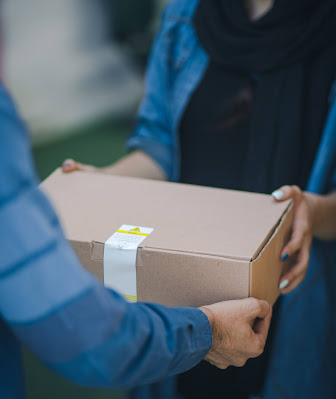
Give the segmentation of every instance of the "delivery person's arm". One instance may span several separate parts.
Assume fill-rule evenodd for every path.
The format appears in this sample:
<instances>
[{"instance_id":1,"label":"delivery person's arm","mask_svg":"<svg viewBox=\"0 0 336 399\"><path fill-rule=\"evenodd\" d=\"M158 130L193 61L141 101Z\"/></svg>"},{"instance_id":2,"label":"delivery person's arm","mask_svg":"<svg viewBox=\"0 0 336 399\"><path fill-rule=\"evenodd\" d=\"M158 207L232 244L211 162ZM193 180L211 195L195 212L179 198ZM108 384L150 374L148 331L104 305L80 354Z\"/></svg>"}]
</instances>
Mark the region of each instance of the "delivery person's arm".
<instances>
[{"instance_id":1,"label":"delivery person's arm","mask_svg":"<svg viewBox=\"0 0 336 399\"><path fill-rule=\"evenodd\" d=\"M41 361L55 371L80 384L111 387L132 386L155 381L195 366L206 354L209 361L222 368L232 365L242 365L249 358L261 354L266 339L270 320L270 306L265 302L252 299L228 302L207 307L202 310L190 308L169 308L148 304L129 304L114 292L108 290L80 266L73 252L64 238L57 218L49 202L37 187L38 182L34 172L25 129L4 89L0 86L0 237L1 246L0 267L0 318L4 320L21 342L36 354ZM262 318L251 328L251 319Z\"/></svg>"},{"instance_id":2,"label":"delivery person's arm","mask_svg":"<svg viewBox=\"0 0 336 399\"><path fill-rule=\"evenodd\" d=\"M160 306L128 303L115 293L107 290L94 278L81 267L63 235L56 216L49 202L37 187L38 182L33 169L26 132L4 90L0 88L0 238L1 245L0 268L0 315L24 344L37 355L42 362L61 374L81 384L108 386L129 386L153 381L192 367L204 357L211 347L212 341L210 324L204 313L197 309L168 309Z\"/></svg>"}]
</instances>

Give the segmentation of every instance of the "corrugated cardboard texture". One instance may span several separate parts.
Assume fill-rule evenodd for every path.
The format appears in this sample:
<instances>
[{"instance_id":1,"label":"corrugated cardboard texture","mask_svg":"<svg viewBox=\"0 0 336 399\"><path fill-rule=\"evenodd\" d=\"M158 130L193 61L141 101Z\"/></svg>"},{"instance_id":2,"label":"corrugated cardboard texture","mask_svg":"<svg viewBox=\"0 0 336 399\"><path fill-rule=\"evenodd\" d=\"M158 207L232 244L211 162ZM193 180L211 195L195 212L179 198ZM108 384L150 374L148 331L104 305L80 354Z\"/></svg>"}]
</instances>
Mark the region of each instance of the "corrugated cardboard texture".
<instances>
[{"instance_id":1,"label":"corrugated cardboard texture","mask_svg":"<svg viewBox=\"0 0 336 399\"><path fill-rule=\"evenodd\" d=\"M269 261L276 262L277 275L282 265L278 263L284 238L288 233L289 223L286 217L276 234L272 236L290 202L277 203L271 196L187 185L81 172L65 174L58 170L41 185L54 204L61 218L67 235L84 266L98 277L103 280L103 250L105 241L123 224L155 228L152 234L145 239L138 250L137 263L138 300L158 302L168 305L197 306L222 300L248 297L251 293L272 301L278 294L276 273L270 273Z\"/></svg>"},{"instance_id":2,"label":"corrugated cardboard texture","mask_svg":"<svg viewBox=\"0 0 336 399\"><path fill-rule=\"evenodd\" d=\"M142 258L137 267L137 280L138 300L155 302L171 306L200 306L230 299L241 299L249 296L249 261L227 259L220 257L181 253L173 251L159 251L148 248L144 248L138 258Z\"/></svg>"},{"instance_id":3,"label":"corrugated cardboard texture","mask_svg":"<svg viewBox=\"0 0 336 399\"><path fill-rule=\"evenodd\" d=\"M104 281L103 256L103 251L104 249L103 244L99 243L81 242L71 240L71 244L79 259L83 266L102 281Z\"/></svg>"}]
</instances>

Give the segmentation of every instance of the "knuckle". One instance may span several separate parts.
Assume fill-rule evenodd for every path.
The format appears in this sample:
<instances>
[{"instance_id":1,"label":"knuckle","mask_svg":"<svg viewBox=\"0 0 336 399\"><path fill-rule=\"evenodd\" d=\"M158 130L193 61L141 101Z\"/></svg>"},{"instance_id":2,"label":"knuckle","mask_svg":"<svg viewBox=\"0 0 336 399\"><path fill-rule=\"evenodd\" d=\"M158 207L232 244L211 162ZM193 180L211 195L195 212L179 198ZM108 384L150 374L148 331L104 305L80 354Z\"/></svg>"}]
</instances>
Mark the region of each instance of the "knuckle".
<instances>
[{"instance_id":1,"label":"knuckle","mask_svg":"<svg viewBox=\"0 0 336 399\"><path fill-rule=\"evenodd\" d=\"M298 249L296 248L300 245L301 239L302 241L301 235L298 231L294 231L292 234L291 239L287 246L289 249L293 250Z\"/></svg>"},{"instance_id":2,"label":"knuckle","mask_svg":"<svg viewBox=\"0 0 336 399\"><path fill-rule=\"evenodd\" d=\"M304 257L303 262L306 267L309 263L310 259L310 253L308 250L304 255Z\"/></svg>"},{"instance_id":3,"label":"knuckle","mask_svg":"<svg viewBox=\"0 0 336 399\"><path fill-rule=\"evenodd\" d=\"M238 359L235 363L234 365L237 367L244 367L247 361L247 358L240 358L242 359Z\"/></svg>"},{"instance_id":4,"label":"knuckle","mask_svg":"<svg viewBox=\"0 0 336 399\"><path fill-rule=\"evenodd\" d=\"M263 355L264 349L265 347L263 343L260 342L257 346L256 351L257 349L257 354L259 357L262 353Z\"/></svg>"},{"instance_id":5,"label":"knuckle","mask_svg":"<svg viewBox=\"0 0 336 399\"><path fill-rule=\"evenodd\" d=\"M251 350L251 357L258 357L264 353L264 345L260 344L258 345L256 345L254 349L253 350L252 352Z\"/></svg>"},{"instance_id":6,"label":"knuckle","mask_svg":"<svg viewBox=\"0 0 336 399\"><path fill-rule=\"evenodd\" d=\"M300 262L296 264L294 268L292 270L294 276L296 277L302 274L306 274L309 263L310 256L308 254L307 256L305 255Z\"/></svg>"},{"instance_id":7,"label":"knuckle","mask_svg":"<svg viewBox=\"0 0 336 399\"><path fill-rule=\"evenodd\" d=\"M290 250L292 255L296 253L300 248L301 246L302 238L298 236L296 237L294 237L290 245L288 246Z\"/></svg>"},{"instance_id":8,"label":"knuckle","mask_svg":"<svg viewBox=\"0 0 336 399\"><path fill-rule=\"evenodd\" d=\"M258 356L262 354L264 351L266 341L266 337L257 337L254 342L253 348L253 352Z\"/></svg>"},{"instance_id":9,"label":"knuckle","mask_svg":"<svg viewBox=\"0 0 336 399\"><path fill-rule=\"evenodd\" d=\"M296 246L296 247L301 245L302 240L303 242L304 234L302 226L300 229L295 229L292 234L292 244Z\"/></svg>"},{"instance_id":10,"label":"knuckle","mask_svg":"<svg viewBox=\"0 0 336 399\"><path fill-rule=\"evenodd\" d=\"M303 276L305 274L305 270L304 272L301 268L295 268L297 269L293 270L293 279L297 279L299 276ZM292 283L293 285L293 282Z\"/></svg>"},{"instance_id":11,"label":"knuckle","mask_svg":"<svg viewBox=\"0 0 336 399\"><path fill-rule=\"evenodd\" d=\"M301 227L301 234L305 236L310 232L309 224L306 222L302 222Z\"/></svg>"},{"instance_id":12,"label":"knuckle","mask_svg":"<svg viewBox=\"0 0 336 399\"><path fill-rule=\"evenodd\" d=\"M302 192L299 186L295 185L291 186L291 187L293 191L296 196L301 196L302 194Z\"/></svg>"},{"instance_id":13,"label":"knuckle","mask_svg":"<svg viewBox=\"0 0 336 399\"><path fill-rule=\"evenodd\" d=\"M251 298L250 300L251 306L255 311L260 312L262 310L262 306L259 300L255 298Z\"/></svg>"}]
</instances>

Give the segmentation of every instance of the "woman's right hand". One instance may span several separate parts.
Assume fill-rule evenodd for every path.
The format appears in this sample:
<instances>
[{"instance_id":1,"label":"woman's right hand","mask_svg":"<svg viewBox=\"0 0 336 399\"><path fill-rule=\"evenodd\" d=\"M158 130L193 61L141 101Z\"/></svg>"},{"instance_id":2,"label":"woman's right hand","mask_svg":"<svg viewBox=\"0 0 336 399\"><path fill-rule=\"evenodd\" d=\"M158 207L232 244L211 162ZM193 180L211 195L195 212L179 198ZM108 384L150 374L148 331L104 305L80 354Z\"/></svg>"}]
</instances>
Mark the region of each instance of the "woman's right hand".
<instances>
[{"instance_id":1,"label":"woman's right hand","mask_svg":"<svg viewBox=\"0 0 336 399\"><path fill-rule=\"evenodd\" d=\"M167 179L161 168L156 162L155 160L140 150L135 150L111 165L99 168L94 166L80 163L72 159L67 159L63 162L62 167L63 172L68 173L76 171L80 171L100 173L123 176L135 177L156 180L165 180Z\"/></svg>"},{"instance_id":2,"label":"woman's right hand","mask_svg":"<svg viewBox=\"0 0 336 399\"><path fill-rule=\"evenodd\" d=\"M98 172L98 168L93 166L79 163L72 159L67 159L63 162L62 166L62 170L64 173L68 173L76 171L96 172L97 170Z\"/></svg>"}]
</instances>

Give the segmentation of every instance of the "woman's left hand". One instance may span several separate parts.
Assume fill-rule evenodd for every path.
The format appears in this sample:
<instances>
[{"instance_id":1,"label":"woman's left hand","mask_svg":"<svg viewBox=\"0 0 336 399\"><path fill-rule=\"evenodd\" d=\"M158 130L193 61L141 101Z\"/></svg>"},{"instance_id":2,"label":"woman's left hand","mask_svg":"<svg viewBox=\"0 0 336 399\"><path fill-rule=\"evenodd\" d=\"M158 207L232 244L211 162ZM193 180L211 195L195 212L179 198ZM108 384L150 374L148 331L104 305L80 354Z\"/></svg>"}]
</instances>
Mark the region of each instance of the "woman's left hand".
<instances>
[{"instance_id":1,"label":"woman's left hand","mask_svg":"<svg viewBox=\"0 0 336 399\"><path fill-rule=\"evenodd\" d=\"M272 195L277 201L284 201L292 198L294 202L294 215L290 240L284 248L281 254L282 261L286 261L289 257L292 265L290 269L281 277L279 286L283 295L292 291L302 282L305 277L308 267L310 255L310 251L313 235L313 228L314 210L313 201L310 200L310 194L303 192L298 186L284 186L273 192Z\"/></svg>"}]
</instances>

